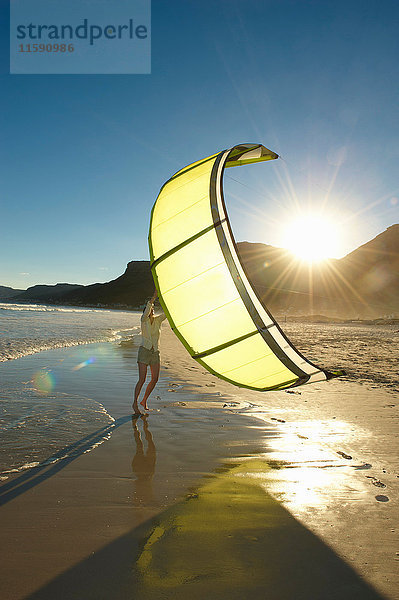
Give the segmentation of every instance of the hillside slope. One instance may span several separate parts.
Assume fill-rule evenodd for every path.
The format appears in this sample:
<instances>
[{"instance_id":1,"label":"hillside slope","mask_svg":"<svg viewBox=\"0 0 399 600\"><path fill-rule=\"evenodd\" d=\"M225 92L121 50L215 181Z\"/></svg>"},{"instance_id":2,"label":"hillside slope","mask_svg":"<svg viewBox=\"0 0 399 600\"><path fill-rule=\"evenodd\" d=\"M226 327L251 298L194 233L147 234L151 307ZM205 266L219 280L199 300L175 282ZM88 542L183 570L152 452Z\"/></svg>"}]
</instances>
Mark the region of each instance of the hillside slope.
<instances>
[{"instance_id":1,"label":"hillside slope","mask_svg":"<svg viewBox=\"0 0 399 600\"><path fill-rule=\"evenodd\" d=\"M374 318L399 314L399 225L396 224L341 259L333 259L311 265L294 258L289 251L261 243L239 242L238 249L240 259L258 295L272 313L288 315L320 314L340 318ZM35 286L13 297L15 301L24 301L123 308L140 308L152 294L154 288L149 261L130 261L121 276L107 283L98 283L87 286L60 284L53 286Z\"/></svg>"}]
</instances>

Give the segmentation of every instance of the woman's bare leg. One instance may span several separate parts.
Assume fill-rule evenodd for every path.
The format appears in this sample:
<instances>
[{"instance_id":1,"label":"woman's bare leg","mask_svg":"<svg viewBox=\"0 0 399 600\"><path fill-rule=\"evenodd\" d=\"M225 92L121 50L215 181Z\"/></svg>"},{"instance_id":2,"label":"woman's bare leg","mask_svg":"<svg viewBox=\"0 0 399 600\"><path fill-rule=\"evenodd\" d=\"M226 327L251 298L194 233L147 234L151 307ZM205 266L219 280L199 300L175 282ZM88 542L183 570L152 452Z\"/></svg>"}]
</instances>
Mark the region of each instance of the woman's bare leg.
<instances>
[{"instance_id":1,"label":"woman's bare leg","mask_svg":"<svg viewBox=\"0 0 399 600\"><path fill-rule=\"evenodd\" d=\"M143 399L140 403L144 408L146 410L148 409L147 402L147 400L149 396L154 388L157 382L159 377L160 367L160 363L156 363L158 364L150 365L151 373L151 380L148 385L145 391Z\"/></svg>"},{"instance_id":2,"label":"woman's bare leg","mask_svg":"<svg viewBox=\"0 0 399 600\"><path fill-rule=\"evenodd\" d=\"M147 374L147 364L140 362L138 362L139 378L137 383L135 387L133 404L132 406L135 413L139 413L138 404L138 399L142 388L145 382Z\"/></svg>"}]
</instances>

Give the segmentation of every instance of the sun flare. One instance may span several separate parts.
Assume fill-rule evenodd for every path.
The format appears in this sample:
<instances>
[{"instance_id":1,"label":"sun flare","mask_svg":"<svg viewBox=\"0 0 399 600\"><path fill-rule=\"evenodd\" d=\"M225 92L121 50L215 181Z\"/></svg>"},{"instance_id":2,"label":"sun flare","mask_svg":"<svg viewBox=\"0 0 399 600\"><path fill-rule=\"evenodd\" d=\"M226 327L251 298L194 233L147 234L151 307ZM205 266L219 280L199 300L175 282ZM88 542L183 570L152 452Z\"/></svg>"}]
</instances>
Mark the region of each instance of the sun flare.
<instances>
[{"instance_id":1,"label":"sun flare","mask_svg":"<svg viewBox=\"0 0 399 600\"><path fill-rule=\"evenodd\" d=\"M311 262L318 262L327 258L336 257L339 253L339 230L337 226L325 217L313 215L307 215L299 217L288 224L284 233L283 246L295 254L298 258Z\"/></svg>"}]
</instances>

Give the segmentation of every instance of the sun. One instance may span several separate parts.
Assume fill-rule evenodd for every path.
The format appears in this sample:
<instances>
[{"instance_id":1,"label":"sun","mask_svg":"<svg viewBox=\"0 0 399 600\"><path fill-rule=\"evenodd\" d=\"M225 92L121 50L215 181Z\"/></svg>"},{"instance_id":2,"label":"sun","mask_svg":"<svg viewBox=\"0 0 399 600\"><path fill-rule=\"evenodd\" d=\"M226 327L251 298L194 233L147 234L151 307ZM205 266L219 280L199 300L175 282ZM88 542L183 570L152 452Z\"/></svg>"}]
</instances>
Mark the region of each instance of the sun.
<instances>
[{"instance_id":1,"label":"sun","mask_svg":"<svg viewBox=\"0 0 399 600\"><path fill-rule=\"evenodd\" d=\"M288 249L299 258L311 262L319 262L328 258L336 257L339 253L339 245L340 235L338 227L330 220L323 216L315 215L305 215L295 219L289 223L285 229L283 239L283 246Z\"/></svg>"}]
</instances>

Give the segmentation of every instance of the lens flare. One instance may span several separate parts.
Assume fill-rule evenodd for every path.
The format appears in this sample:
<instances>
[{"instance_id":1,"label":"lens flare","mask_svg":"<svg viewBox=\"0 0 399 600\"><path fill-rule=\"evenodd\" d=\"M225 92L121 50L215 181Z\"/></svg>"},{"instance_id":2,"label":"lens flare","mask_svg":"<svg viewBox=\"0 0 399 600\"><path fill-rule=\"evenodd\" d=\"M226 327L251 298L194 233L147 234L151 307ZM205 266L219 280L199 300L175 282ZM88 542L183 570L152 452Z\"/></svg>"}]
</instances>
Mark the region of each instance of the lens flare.
<instances>
[{"instance_id":1,"label":"lens flare","mask_svg":"<svg viewBox=\"0 0 399 600\"><path fill-rule=\"evenodd\" d=\"M52 392L56 384L55 376L52 372L43 369L39 371L34 375L32 379L32 383L34 388L39 394L46 395Z\"/></svg>"},{"instance_id":2,"label":"lens flare","mask_svg":"<svg viewBox=\"0 0 399 600\"><path fill-rule=\"evenodd\" d=\"M72 370L75 371L79 370L94 363L96 360L96 358L95 357L91 357L85 361L82 362L75 366Z\"/></svg>"}]
</instances>

